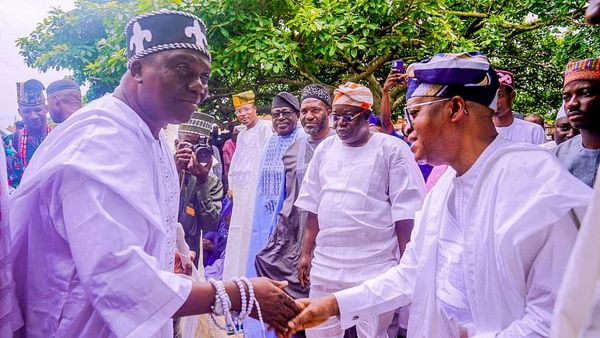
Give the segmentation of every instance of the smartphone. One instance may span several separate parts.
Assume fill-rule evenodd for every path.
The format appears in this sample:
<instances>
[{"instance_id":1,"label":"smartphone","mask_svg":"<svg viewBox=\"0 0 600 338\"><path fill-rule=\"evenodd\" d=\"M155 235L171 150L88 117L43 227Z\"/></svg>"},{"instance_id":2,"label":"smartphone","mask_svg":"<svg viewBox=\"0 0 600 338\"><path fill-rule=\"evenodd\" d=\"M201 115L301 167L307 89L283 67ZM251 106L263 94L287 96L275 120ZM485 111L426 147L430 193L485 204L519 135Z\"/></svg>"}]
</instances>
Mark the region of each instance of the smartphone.
<instances>
[{"instance_id":1,"label":"smartphone","mask_svg":"<svg viewBox=\"0 0 600 338\"><path fill-rule=\"evenodd\" d=\"M403 60L399 59L400 60L395 60L391 62L391 68L394 69L398 70L400 73L404 74L405 72L405 68Z\"/></svg>"}]
</instances>

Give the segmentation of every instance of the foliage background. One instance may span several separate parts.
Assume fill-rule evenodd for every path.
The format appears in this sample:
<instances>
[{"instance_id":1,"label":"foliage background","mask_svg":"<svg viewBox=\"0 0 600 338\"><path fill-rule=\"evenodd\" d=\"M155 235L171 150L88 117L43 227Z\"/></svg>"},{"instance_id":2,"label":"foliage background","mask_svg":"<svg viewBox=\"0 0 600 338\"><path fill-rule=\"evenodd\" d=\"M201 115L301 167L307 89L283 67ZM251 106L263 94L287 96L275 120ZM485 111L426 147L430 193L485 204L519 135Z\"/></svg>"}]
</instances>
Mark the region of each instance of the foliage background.
<instances>
[{"instance_id":1,"label":"foliage background","mask_svg":"<svg viewBox=\"0 0 600 338\"><path fill-rule=\"evenodd\" d=\"M495 67L514 71L518 96L514 109L522 113L537 113L552 121L561 103L562 73L568 60L595 57L600 46L599 28L584 25L583 16L587 0L519 0L283 0L77 0L75 9L67 12L57 9L52 10L30 35L17 41L21 54L28 65L44 71L50 68L71 70L76 81L91 84L86 99L90 100L113 90L125 71L124 26L131 17L157 8L167 8L192 12L204 20L208 28L208 39L213 59L210 87L211 97L200 107L223 121L234 117L229 94L249 89L257 92L257 100L263 111L267 110L271 99L278 91L285 90L298 94L304 85L315 82L333 88L343 82L354 81L367 85L375 95L375 111L379 110L382 85L389 70L391 60L403 59L406 64L423 59L437 52L481 51L487 54ZM404 97L401 91L392 92L394 112L398 113Z\"/></svg>"}]
</instances>

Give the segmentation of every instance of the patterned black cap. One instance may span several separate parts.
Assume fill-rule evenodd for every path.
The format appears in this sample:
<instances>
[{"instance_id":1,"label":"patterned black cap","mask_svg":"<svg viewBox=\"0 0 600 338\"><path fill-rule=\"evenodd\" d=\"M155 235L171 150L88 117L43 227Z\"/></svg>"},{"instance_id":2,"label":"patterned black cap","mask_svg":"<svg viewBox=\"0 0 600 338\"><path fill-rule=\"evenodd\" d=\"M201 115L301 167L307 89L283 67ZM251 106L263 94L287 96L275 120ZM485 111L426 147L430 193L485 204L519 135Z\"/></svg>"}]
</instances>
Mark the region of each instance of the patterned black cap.
<instances>
[{"instance_id":1,"label":"patterned black cap","mask_svg":"<svg viewBox=\"0 0 600 338\"><path fill-rule=\"evenodd\" d=\"M45 102L45 97L43 92L45 88L43 84L39 81L34 79L29 80L24 82L17 82L17 100L19 105L24 106L34 106L46 103Z\"/></svg>"},{"instance_id":2,"label":"patterned black cap","mask_svg":"<svg viewBox=\"0 0 600 338\"><path fill-rule=\"evenodd\" d=\"M310 84L303 88L301 95L301 102L308 98L315 98L320 100L325 103L329 107L331 107L331 95L328 89L322 85L316 84Z\"/></svg>"},{"instance_id":3,"label":"patterned black cap","mask_svg":"<svg viewBox=\"0 0 600 338\"><path fill-rule=\"evenodd\" d=\"M190 49L199 51L206 55L210 61L210 55L208 48L206 34L206 28L202 20L192 14L184 12L163 9L158 11L147 13L136 17L130 20L125 29L127 48L128 67L135 60L151 54L166 50L177 49Z\"/></svg>"}]
</instances>

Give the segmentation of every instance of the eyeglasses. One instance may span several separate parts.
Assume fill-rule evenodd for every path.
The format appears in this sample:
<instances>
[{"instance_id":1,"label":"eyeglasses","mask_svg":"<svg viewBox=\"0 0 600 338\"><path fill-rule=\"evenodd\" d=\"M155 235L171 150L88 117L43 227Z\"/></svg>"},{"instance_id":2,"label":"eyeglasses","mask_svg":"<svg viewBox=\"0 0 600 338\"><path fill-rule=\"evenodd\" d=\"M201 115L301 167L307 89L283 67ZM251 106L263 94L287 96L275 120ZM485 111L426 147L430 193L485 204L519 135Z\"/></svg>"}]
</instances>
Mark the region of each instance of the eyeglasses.
<instances>
[{"instance_id":1,"label":"eyeglasses","mask_svg":"<svg viewBox=\"0 0 600 338\"><path fill-rule=\"evenodd\" d=\"M330 118L333 124L337 123L340 119L347 123L349 123L356 119L358 117L362 115L366 110L363 110L353 115L351 114L340 114L342 115L336 114L332 114L331 113Z\"/></svg>"},{"instance_id":2,"label":"eyeglasses","mask_svg":"<svg viewBox=\"0 0 600 338\"><path fill-rule=\"evenodd\" d=\"M272 119L276 119L282 117L282 116L286 118L292 117L295 113L294 111L280 111L278 112L271 112L271 115Z\"/></svg>"},{"instance_id":3,"label":"eyeglasses","mask_svg":"<svg viewBox=\"0 0 600 338\"><path fill-rule=\"evenodd\" d=\"M429 105L440 102L451 100L451 98L443 98L445 99L441 99L428 102L421 103L409 106L406 106L403 111L404 111L405 117L409 128L412 128L413 123L412 118L410 112L410 110L415 108L418 107Z\"/></svg>"},{"instance_id":4,"label":"eyeglasses","mask_svg":"<svg viewBox=\"0 0 600 338\"><path fill-rule=\"evenodd\" d=\"M254 107L245 107L239 110L236 109L235 111L235 115L238 116L242 114L246 114L250 112Z\"/></svg>"}]
</instances>

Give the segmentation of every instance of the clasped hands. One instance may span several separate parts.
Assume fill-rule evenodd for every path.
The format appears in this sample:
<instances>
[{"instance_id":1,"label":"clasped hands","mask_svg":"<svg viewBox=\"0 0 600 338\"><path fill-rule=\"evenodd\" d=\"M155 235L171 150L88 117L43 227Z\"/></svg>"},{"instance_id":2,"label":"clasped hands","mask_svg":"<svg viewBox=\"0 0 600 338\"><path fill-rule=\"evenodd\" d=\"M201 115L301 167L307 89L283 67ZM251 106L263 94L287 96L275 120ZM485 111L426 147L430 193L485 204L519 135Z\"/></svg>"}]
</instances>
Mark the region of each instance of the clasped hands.
<instances>
[{"instance_id":1,"label":"clasped hands","mask_svg":"<svg viewBox=\"0 0 600 338\"><path fill-rule=\"evenodd\" d=\"M282 290L289 284L286 282L277 282L264 277L252 279L256 296L260 306L264 322L276 331L278 338L290 337L297 332L309 328L316 326L326 321L329 317L339 315L339 310L337 302L333 295L314 299L304 299L294 300ZM257 313L253 310L252 317L257 318Z\"/></svg>"}]
</instances>

